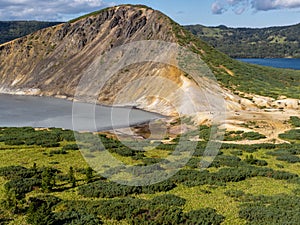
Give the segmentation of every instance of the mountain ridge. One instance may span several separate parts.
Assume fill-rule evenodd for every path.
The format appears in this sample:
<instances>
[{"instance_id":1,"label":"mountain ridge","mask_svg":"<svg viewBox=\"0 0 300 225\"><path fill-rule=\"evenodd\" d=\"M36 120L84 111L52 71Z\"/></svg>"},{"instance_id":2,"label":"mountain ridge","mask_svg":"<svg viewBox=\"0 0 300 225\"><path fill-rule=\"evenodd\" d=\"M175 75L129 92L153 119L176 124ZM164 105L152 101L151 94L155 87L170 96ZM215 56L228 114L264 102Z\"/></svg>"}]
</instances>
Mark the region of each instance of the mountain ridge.
<instances>
[{"instance_id":1,"label":"mountain ridge","mask_svg":"<svg viewBox=\"0 0 300 225\"><path fill-rule=\"evenodd\" d=\"M244 58L286 58L293 57L299 58L299 31L300 23L296 24L283 26L273 26L260 28L244 27L229 27L225 25L213 26L206 26L199 24L182 26L192 32L192 33L231 57L235 58L239 57ZM0 31L1 35L0 40L0 44L1 44L26 35L38 30L51 26L57 25L64 22L31 21L0 21ZM73 22L80 19L97 14L110 8L107 8L78 17L67 22ZM142 5L135 5L137 7L150 9L148 6ZM129 4L126 6L135 6ZM293 39L293 41L289 41L289 39Z\"/></svg>"},{"instance_id":2,"label":"mountain ridge","mask_svg":"<svg viewBox=\"0 0 300 225\"><path fill-rule=\"evenodd\" d=\"M239 109L256 105L260 107L279 107L275 100L284 94L287 98L295 98L300 99L299 92L299 71L269 68L242 63L234 60L210 46L193 35L171 19L160 12L144 6L123 5L102 10L56 26L44 29L5 44L0 45L0 55L3 60L0 63L0 88L1 92L52 96L70 98L74 97L76 88L86 69L104 52L123 44L144 40L159 40L176 43L188 49L201 57L210 69L223 89L231 109ZM122 71L109 82L99 95L98 102L102 104L112 104L116 98L116 94L123 88L124 84L129 83L135 79L149 77L149 71L172 80L180 85L185 81L192 85L193 81L186 78L182 72L171 66L165 66L152 63L148 63L136 68L133 66ZM162 107L153 104L157 99L144 101L142 97L143 92L137 92L140 96L133 96L141 102L138 106L147 110L151 104L153 110L168 108L164 103L159 101ZM244 98L252 99L258 95L272 97L261 105L260 100L252 102ZM160 83L152 85L159 87L163 88ZM124 100L123 104L132 104ZM247 102L246 106L239 102ZM169 95L166 89L164 95ZM150 92L146 94L156 94Z\"/></svg>"}]
</instances>

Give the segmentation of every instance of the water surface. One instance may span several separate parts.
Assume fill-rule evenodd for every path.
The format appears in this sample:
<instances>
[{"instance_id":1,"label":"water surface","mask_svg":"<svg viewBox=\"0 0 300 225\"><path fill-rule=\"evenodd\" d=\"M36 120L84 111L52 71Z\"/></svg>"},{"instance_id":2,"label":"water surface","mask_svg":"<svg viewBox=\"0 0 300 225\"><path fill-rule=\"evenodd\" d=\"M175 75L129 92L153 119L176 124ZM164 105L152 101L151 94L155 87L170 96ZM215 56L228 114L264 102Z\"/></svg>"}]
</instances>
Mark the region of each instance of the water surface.
<instances>
[{"instance_id":1,"label":"water surface","mask_svg":"<svg viewBox=\"0 0 300 225\"><path fill-rule=\"evenodd\" d=\"M291 69L300 70L300 58L295 59L293 58L237 58L237 60L249 63L260 65L273 67L278 68L284 68Z\"/></svg>"},{"instance_id":2,"label":"water surface","mask_svg":"<svg viewBox=\"0 0 300 225\"><path fill-rule=\"evenodd\" d=\"M26 126L37 127L55 127L59 128L89 131L93 131L108 130L113 128L124 127L149 121L159 118L163 118L160 115L136 109L122 107L109 107L83 103L75 103L74 108L72 101L47 97L23 96L8 95L0 94L0 127L22 127Z\"/></svg>"}]
</instances>

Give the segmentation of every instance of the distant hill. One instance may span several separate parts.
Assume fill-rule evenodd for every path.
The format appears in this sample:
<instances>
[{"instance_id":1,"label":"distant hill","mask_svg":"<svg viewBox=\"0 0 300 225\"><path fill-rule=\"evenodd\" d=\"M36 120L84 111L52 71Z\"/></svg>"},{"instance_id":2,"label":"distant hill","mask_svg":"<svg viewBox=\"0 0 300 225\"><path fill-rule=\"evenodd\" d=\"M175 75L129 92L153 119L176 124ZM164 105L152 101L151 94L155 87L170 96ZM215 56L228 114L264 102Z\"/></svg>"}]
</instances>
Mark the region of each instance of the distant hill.
<instances>
[{"instance_id":1,"label":"distant hill","mask_svg":"<svg viewBox=\"0 0 300 225\"><path fill-rule=\"evenodd\" d=\"M290 26L274 27L254 29L252 28L229 28L225 26L211 27L207 27L200 25L193 25L185 26L185 28L211 45L224 53L234 58L276 58L289 57L300 58L300 22L299 24Z\"/></svg>"},{"instance_id":2,"label":"distant hill","mask_svg":"<svg viewBox=\"0 0 300 225\"><path fill-rule=\"evenodd\" d=\"M7 42L20 37L24 36L41 29L56 25L60 23L61 22L51 22L31 21L0 21L0 44Z\"/></svg>"}]
</instances>

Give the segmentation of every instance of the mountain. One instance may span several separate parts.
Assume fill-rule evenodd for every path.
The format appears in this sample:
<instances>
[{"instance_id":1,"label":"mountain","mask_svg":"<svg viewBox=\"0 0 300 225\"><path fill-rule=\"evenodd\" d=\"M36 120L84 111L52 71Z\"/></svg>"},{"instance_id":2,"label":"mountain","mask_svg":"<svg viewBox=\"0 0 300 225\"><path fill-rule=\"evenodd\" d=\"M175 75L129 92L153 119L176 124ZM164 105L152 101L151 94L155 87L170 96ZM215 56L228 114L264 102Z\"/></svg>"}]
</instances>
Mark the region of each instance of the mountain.
<instances>
[{"instance_id":1,"label":"mountain","mask_svg":"<svg viewBox=\"0 0 300 225\"><path fill-rule=\"evenodd\" d=\"M104 53L123 44L144 40L159 40L176 43L187 48L202 59L215 76L222 88L221 92L227 102L227 108L239 110L249 107L286 107L298 108L297 100L289 101L284 104L276 102L279 97L300 99L300 71L276 69L247 64L234 60L202 41L160 12L144 6L123 5L109 8L49 28L43 29L26 36L4 44L0 45L0 92L5 93L43 95L49 96L73 98L81 80L87 73L97 72L99 65L99 61ZM185 73L173 66L154 62L144 62L129 66L119 71L107 81L102 74L95 74L92 80L80 94L85 95L97 93L97 103L110 105L116 102L121 105L131 105L148 110L170 115L174 112L164 98L173 104L181 105L187 111L197 111L184 104L186 96L174 94L175 89L168 87L165 82L152 79L154 75L163 77L177 84L192 94L192 100L200 107L199 93L192 92L198 84ZM201 87L204 92L213 94L217 87L205 79L200 78ZM106 82L100 92L93 89L93 83L101 83ZM146 57L150 52L145 49L140 58ZM117 94L122 91L127 86L126 93L121 97ZM145 80L145 82L134 83L135 79ZM128 84L133 84L132 89L128 88ZM154 97L159 93L161 98ZM267 96L263 100L259 96ZM175 64L179 62L174 58ZM113 57L118 57L117 53Z\"/></svg>"},{"instance_id":2,"label":"mountain","mask_svg":"<svg viewBox=\"0 0 300 225\"><path fill-rule=\"evenodd\" d=\"M0 34L1 32L0 40L0 44L7 42L12 40L29 34L38 30L59 24L61 23L59 22L51 22L31 21L0 21Z\"/></svg>"},{"instance_id":3,"label":"mountain","mask_svg":"<svg viewBox=\"0 0 300 225\"><path fill-rule=\"evenodd\" d=\"M225 26L207 27L200 25L193 25L185 26L185 28L222 52L234 58L280 58L289 57L300 58L300 23L295 25L264 28L230 28Z\"/></svg>"}]
</instances>

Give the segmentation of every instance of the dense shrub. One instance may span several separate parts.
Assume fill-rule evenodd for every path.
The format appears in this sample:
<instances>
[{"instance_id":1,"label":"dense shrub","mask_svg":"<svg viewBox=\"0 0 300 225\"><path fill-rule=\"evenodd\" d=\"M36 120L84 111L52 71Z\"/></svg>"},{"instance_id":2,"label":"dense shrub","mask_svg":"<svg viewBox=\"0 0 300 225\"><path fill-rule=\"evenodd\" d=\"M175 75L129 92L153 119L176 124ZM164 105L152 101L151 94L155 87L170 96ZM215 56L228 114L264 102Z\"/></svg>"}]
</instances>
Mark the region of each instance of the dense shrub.
<instances>
[{"instance_id":1,"label":"dense shrub","mask_svg":"<svg viewBox=\"0 0 300 225\"><path fill-rule=\"evenodd\" d=\"M219 225L220 224L224 221L225 217L221 215L217 214L216 210L211 208L202 208L204 209L194 210L184 214L183 219L184 220L183 224L203 225L211 224L215 225Z\"/></svg>"},{"instance_id":2,"label":"dense shrub","mask_svg":"<svg viewBox=\"0 0 300 225\"><path fill-rule=\"evenodd\" d=\"M24 167L20 166L8 166L6 167L1 167L0 170L0 176L2 176L9 180L13 179L22 178L30 178L37 174L37 171L33 169L28 169Z\"/></svg>"},{"instance_id":3,"label":"dense shrub","mask_svg":"<svg viewBox=\"0 0 300 225\"><path fill-rule=\"evenodd\" d=\"M232 167L236 167L241 165L241 159L239 157L226 155L217 155L214 160L211 164L210 167L216 167L216 168L224 166Z\"/></svg>"},{"instance_id":4,"label":"dense shrub","mask_svg":"<svg viewBox=\"0 0 300 225\"><path fill-rule=\"evenodd\" d=\"M64 141L62 140L69 141L75 141L74 132L70 130L64 130L56 128L52 128L48 130L35 130L34 128L28 127L24 127L22 128L2 128L1 131L0 142L5 142L6 145L21 145L25 144L26 145L38 145L44 147L57 147L61 144L59 142Z\"/></svg>"},{"instance_id":5,"label":"dense shrub","mask_svg":"<svg viewBox=\"0 0 300 225\"><path fill-rule=\"evenodd\" d=\"M177 207L183 206L186 202L186 200L182 198L172 194L166 194L164 195L158 196L153 198L150 202L150 204L156 206L160 205L164 205L169 207L174 206L179 206Z\"/></svg>"},{"instance_id":6,"label":"dense shrub","mask_svg":"<svg viewBox=\"0 0 300 225\"><path fill-rule=\"evenodd\" d=\"M132 218L134 213L138 211L139 211L139 209L144 207L148 204L146 200L131 198L122 198L124 199L120 199L112 200L102 201L98 209L100 214L106 218L111 219L119 220Z\"/></svg>"},{"instance_id":7,"label":"dense shrub","mask_svg":"<svg viewBox=\"0 0 300 225\"><path fill-rule=\"evenodd\" d=\"M121 197L127 196L131 194L145 193L150 194L163 191L168 191L176 187L174 183L169 180L165 181L159 183L146 186L131 186L123 185L112 182L109 182L100 180L83 186L78 187L78 193L83 196L88 197L106 198Z\"/></svg>"},{"instance_id":8,"label":"dense shrub","mask_svg":"<svg viewBox=\"0 0 300 225\"><path fill-rule=\"evenodd\" d=\"M79 225L83 224L94 225L102 224L102 221L93 214L86 212L83 208L76 210L75 208L71 208L63 211L53 213L54 208L57 204L61 202L61 199L53 196L47 195L35 197L29 199L29 208L27 214L27 222L34 225L41 225L39 224L46 225L62 225L73 224Z\"/></svg>"},{"instance_id":9,"label":"dense shrub","mask_svg":"<svg viewBox=\"0 0 300 225\"><path fill-rule=\"evenodd\" d=\"M245 195L245 193L243 191L239 190L229 190L223 193L225 194L225 195L229 197L231 197L237 200L241 198L241 197Z\"/></svg>"},{"instance_id":10,"label":"dense shrub","mask_svg":"<svg viewBox=\"0 0 300 225\"><path fill-rule=\"evenodd\" d=\"M67 154L67 151L63 150L65 149L60 149L58 150L52 150L48 153L51 155L56 154Z\"/></svg>"},{"instance_id":11,"label":"dense shrub","mask_svg":"<svg viewBox=\"0 0 300 225\"><path fill-rule=\"evenodd\" d=\"M254 158L252 154L249 156L247 155L245 160L244 161L249 164L252 165L263 166L267 166L268 164L265 160L261 160Z\"/></svg>"},{"instance_id":12,"label":"dense shrub","mask_svg":"<svg viewBox=\"0 0 300 225\"><path fill-rule=\"evenodd\" d=\"M147 225L164 224L173 225L182 224L183 214L182 209L178 208L160 207L150 207L146 208L142 208L133 214L128 220L130 224L143 224Z\"/></svg>"},{"instance_id":13,"label":"dense shrub","mask_svg":"<svg viewBox=\"0 0 300 225\"><path fill-rule=\"evenodd\" d=\"M292 126L296 127L300 127L300 118L296 116L291 116L289 121L292 125Z\"/></svg>"},{"instance_id":14,"label":"dense shrub","mask_svg":"<svg viewBox=\"0 0 300 225\"><path fill-rule=\"evenodd\" d=\"M51 210L51 207L47 202L43 201L34 201L30 203L29 208L27 212L27 218L26 216L27 223L34 225L55 225L54 214Z\"/></svg>"},{"instance_id":15,"label":"dense shrub","mask_svg":"<svg viewBox=\"0 0 300 225\"><path fill-rule=\"evenodd\" d=\"M4 186L6 190L13 190L18 197L19 195L21 199L26 193L27 193L32 191L35 186L40 186L41 184L41 179L35 178L17 178L19 179L14 179L10 181L7 182Z\"/></svg>"},{"instance_id":16,"label":"dense shrub","mask_svg":"<svg viewBox=\"0 0 300 225\"><path fill-rule=\"evenodd\" d=\"M285 161L289 163L296 163L300 162L300 157L294 155L290 155L286 154L287 155L281 155L275 158L280 161Z\"/></svg>"},{"instance_id":17,"label":"dense shrub","mask_svg":"<svg viewBox=\"0 0 300 225\"><path fill-rule=\"evenodd\" d=\"M79 148L77 144L68 144L64 146L63 146L62 150L68 151L66 150L79 150Z\"/></svg>"},{"instance_id":18,"label":"dense shrub","mask_svg":"<svg viewBox=\"0 0 300 225\"><path fill-rule=\"evenodd\" d=\"M228 168L220 168L217 172L211 173L206 170L201 171L191 170L182 170L169 179L176 183L181 183L189 187L207 184L216 185L224 185L228 182L237 182L242 181L246 179L259 176L272 178L280 180L293 180L298 177L298 175L284 171L279 171L268 168L262 167L248 166L242 166L244 167Z\"/></svg>"},{"instance_id":19,"label":"dense shrub","mask_svg":"<svg viewBox=\"0 0 300 225\"><path fill-rule=\"evenodd\" d=\"M221 149L230 149L241 150L246 152L251 153L255 152L260 149L273 149L277 148L277 145L275 144L267 143L263 143L259 144L247 145L233 144L223 143Z\"/></svg>"},{"instance_id":20,"label":"dense shrub","mask_svg":"<svg viewBox=\"0 0 300 225\"><path fill-rule=\"evenodd\" d=\"M257 140L262 139L267 137L261 134L256 132L252 132L236 131L227 131L226 133L225 131L224 140L227 141L231 141L248 140Z\"/></svg>"},{"instance_id":21,"label":"dense shrub","mask_svg":"<svg viewBox=\"0 0 300 225\"><path fill-rule=\"evenodd\" d=\"M133 193L138 193L142 192L140 187L135 187L117 184L117 183L100 180L83 186L78 187L78 193L83 196L86 197L108 198L118 197L125 196L129 195Z\"/></svg>"},{"instance_id":22,"label":"dense shrub","mask_svg":"<svg viewBox=\"0 0 300 225\"><path fill-rule=\"evenodd\" d=\"M54 221L54 224L57 225L70 225L68 224L77 225L100 225L104 223L95 215L84 212L86 211L82 211L76 210L72 211L66 210L68 211L64 211L56 213L53 215L55 223Z\"/></svg>"},{"instance_id":23,"label":"dense shrub","mask_svg":"<svg viewBox=\"0 0 300 225\"><path fill-rule=\"evenodd\" d=\"M291 130L286 132L282 134L279 134L279 137L283 139L294 140L300 140L300 129L293 129L295 130Z\"/></svg>"},{"instance_id":24,"label":"dense shrub","mask_svg":"<svg viewBox=\"0 0 300 225\"><path fill-rule=\"evenodd\" d=\"M249 224L257 225L266 224L282 224L297 225L299 224L300 214L299 207L300 209L300 198L295 196L292 197L287 195L278 195L274 196L249 196L246 203L242 204L239 213L239 217L248 221Z\"/></svg>"},{"instance_id":25,"label":"dense shrub","mask_svg":"<svg viewBox=\"0 0 300 225\"><path fill-rule=\"evenodd\" d=\"M242 138L248 140L257 140L266 138L266 136L256 132L247 132L242 134Z\"/></svg>"},{"instance_id":26,"label":"dense shrub","mask_svg":"<svg viewBox=\"0 0 300 225\"><path fill-rule=\"evenodd\" d=\"M169 180L166 180L164 181L150 185L145 186L141 186L141 193L149 194L153 194L159 192L165 192L174 189L176 186L173 182Z\"/></svg>"}]
</instances>

